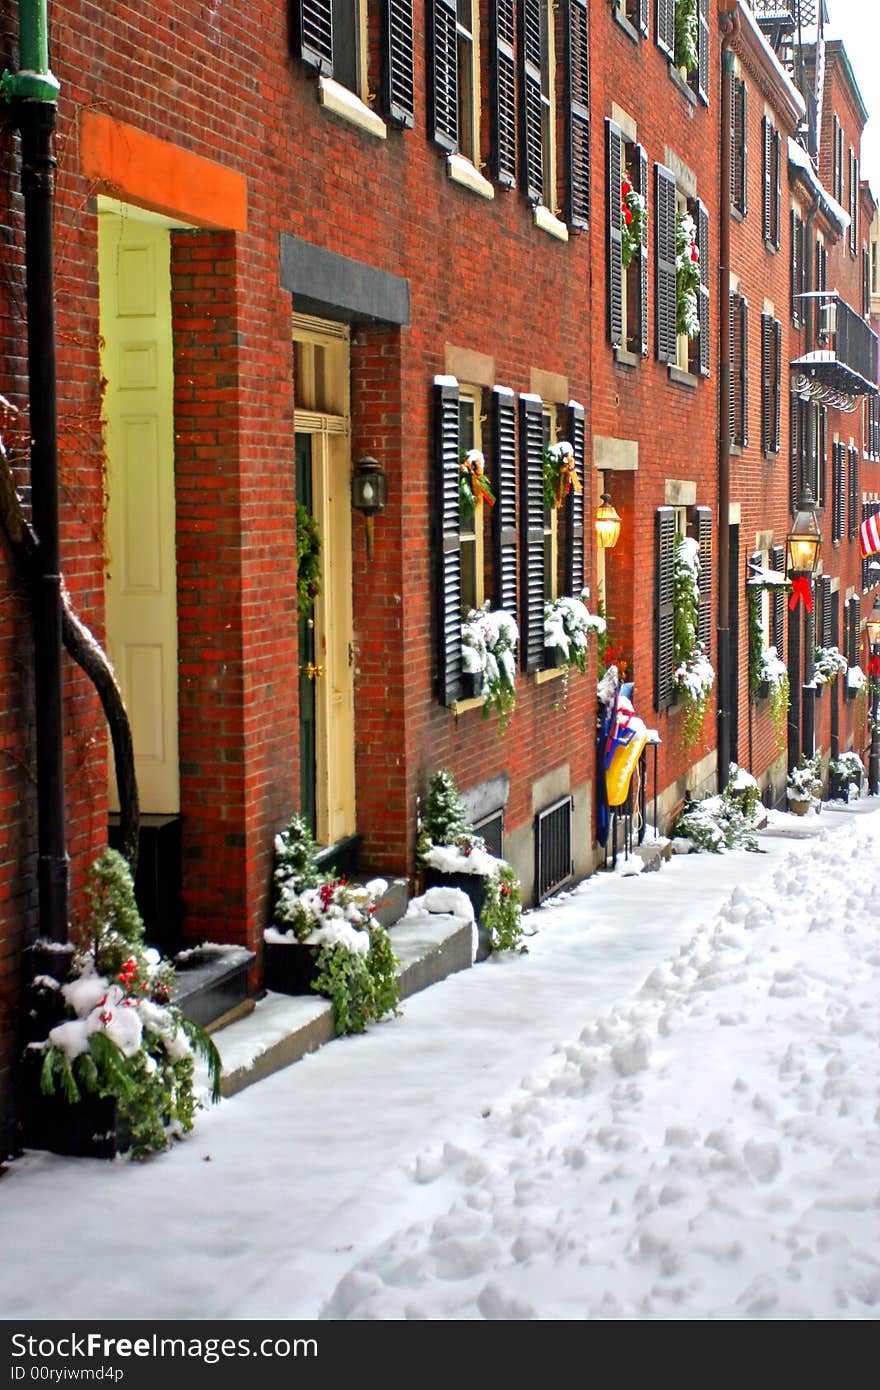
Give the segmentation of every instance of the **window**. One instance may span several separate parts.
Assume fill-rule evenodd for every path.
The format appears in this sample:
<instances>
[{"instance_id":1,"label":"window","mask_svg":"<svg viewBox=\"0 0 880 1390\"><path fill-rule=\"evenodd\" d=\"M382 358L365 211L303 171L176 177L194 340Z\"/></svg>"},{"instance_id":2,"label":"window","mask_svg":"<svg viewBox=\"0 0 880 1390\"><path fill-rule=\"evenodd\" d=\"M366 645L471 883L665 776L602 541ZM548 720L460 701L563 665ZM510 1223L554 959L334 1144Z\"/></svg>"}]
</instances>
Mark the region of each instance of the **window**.
<instances>
[{"instance_id":1,"label":"window","mask_svg":"<svg viewBox=\"0 0 880 1390\"><path fill-rule=\"evenodd\" d=\"M797 211L792 210L790 218L791 230L791 250L790 269L791 291L791 318L793 327L802 327L804 323L804 300L798 297L806 290L807 249L805 224Z\"/></svg>"},{"instance_id":2,"label":"window","mask_svg":"<svg viewBox=\"0 0 880 1390\"><path fill-rule=\"evenodd\" d=\"M317 70L321 77L320 98L334 110L377 134L381 123L369 108L367 0L296 0L293 6L296 48L302 61ZM381 33L382 40L383 102L388 118L404 126L412 126L414 110L413 91L413 19L412 0L385 0ZM332 86L334 82L354 95L364 107L362 120L357 119L357 106L333 100Z\"/></svg>"},{"instance_id":3,"label":"window","mask_svg":"<svg viewBox=\"0 0 880 1390\"><path fill-rule=\"evenodd\" d=\"M615 18L624 21L624 26L633 37L637 37L637 31L647 35L649 22L648 17L648 0L613 0Z\"/></svg>"},{"instance_id":4,"label":"window","mask_svg":"<svg viewBox=\"0 0 880 1390\"><path fill-rule=\"evenodd\" d=\"M730 131L731 153L731 187L730 191L731 205L741 216L745 216L747 211L747 89L745 81L731 73Z\"/></svg>"},{"instance_id":5,"label":"window","mask_svg":"<svg viewBox=\"0 0 880 1390\"><path fill-rule=\"evenodd\" d=\"M859 162L854 150L850 146L849 151L849 206L850 224L847 231L847 244L851 256L855 258L858 254L858 225L859 203Z\"/></svg>"},{"instance_id":6,"label":"window","mask_svg":"<svg viewBox=\"0 0 880 1390\"><path fill-rule=\"evenodd\" d=\"M567 182L566 217L570 226L584 228L590 223L590 137L589 12L585 0L567 0L566 99Z\"/></svg>"},{"instance_id":7,"label":"window","mask_svg":"<svg viewBox=\"0 0 880 1390\"><path fill-rule=\"evenodd\" d=\"M521 174L523 190L529 202L536 206L544 206L555 215L555 47L551 0L520 0L521 120L523 156Z\"/></svg>"},{"instance_id":8,"label":"window","mask_svg":"<svg viewBox=\"0 0 880 1390\"><path fill-rule=\"evenodd\" d=\"M683 371L693 374L708 375L710 366L709 314L710 306L708 214L703 203L696 199L688 199L680 190L676 190L675 201L676 236L679 225L684 219L690 219L693 224L699 271L699 287L697 293L697 315L699 326L697 333L692 335L678 331L679 283L678 271L676 277L676 343L675 364Z\"/></svg>"},{"instance_id":9,"label":"window","mask_svg":"<svg viewBox=\"0 0 880 1390\"><path fill-rule=\"evenodd\" d=\"M516 96L515 39L515 0L494 0L490 13L491 53L492 166L494 177L504 187L513 188L516 182Z\"/></svg>"},{"instance_id":10,"label":"window","mask_svg":"<svg viewBox=\"0 0 880 1390\"><path fill-rule=\"evenodd\" d=\"M438 695L442 704L452 705L462 696L461 618L464 609L490 597L494 606L515 614L517 597L516 466L515 410L513 393L502 386L493 388L488 422L490 433L488 456L485 447L482 391L477 387L461 386L453 376L435 378L434 475L435 626ZM460 498L461 457L470 448L482 448L496 505L478 507L473 519L463 517ZM486 552L491 539L491 563L486 562Z\"/></svg>"},{"instance_id":11,"label":"window","mask_svg":"<svg viewBox=\"0 0 880 1390\"><path fill-rule=\"evenodd\" d=\"M824 507L826 494L825 475L826 434L827 429L825 408L810 401L802 401L793 390L790 396L791 406L790 431L789 508L794 513L797 509L802 484L808 485L816 506Z\"/></svg>"},{"instance_id":12,"label":"window","mask_svg":"<svg viewBox=\"0 0 880 1390\"><path fill-rule=\"evenodd\" d=\"M700 564L697 636L707 657L710 653L712 622L712 513L710 508L697 506L689 509L685 507L663 506L657 509L655 523L655 549L656 559L655 582L655 707L659 712L674 704L675 631L674 566L676 536L685 536L689 530L698 543Z\"/></svg>"},{"instance_id":13,"label":"window","mask_svg":"<svg viewBox=\"0 0 880 1390\"><path fill-rule=\"evenodd\" d=\"M464 611L478 607L483 603L485 595L484 570L484 534L487 522L486 514L489 509L484 502L468 514L463 508L460 512L461 585L461 606ZM459 452L466 455L472 450L483 452L482 407L482 391L478 388L462 385L459 389Z\"/></svg>"},{"instance_id":14,"label":"window","mask_svg":"<svg viewBox=\"0 0 880 1390\"><path fill-rule=\"evenodd\" d=\"M476 166L479 162L479 81L478 13L475 0L430 0L429 122L432 137L449 155L460 154Z\"/></svg>"},{"instance_id":15,"label":"window","mask_svg":"<svg viewBox=\"0 0 880 1390\"><path fill-rule=\"evenodd\" d=\"M729 423L731 444L744 447L748 442L748 302L741 293L730 294L729 302L730 324L730 370Z\"/></svg>"},{"instance_id":16,"label":"window","mask_svg":"<svg viewBox=\"0 0 880 1390\"><path fill-rule=\"evenodd\" d=\"M844 141L843 130L835 113L833 117L832 170L832 193L837 202L843 207L844 201Z\"/></svg>"},{"instance_id":17,"label":"window","mask_svg":"<svg viewBox=\"0 0 880 1390\"><path fill-rule=\"evenodd\" d=\"M520 466L522 611L520 624L522 661L525 671L534 672L544 667L544 602L560 593L559 578L561 563L564 559L564 583L568 592L579 598L584 582L584 535L583 518L584 446L585 440L583 407L574 402L569 403L565 431L573 449L575 467L582 489L580 493L570 490L561 510L546 508L544 499L543 458L545 446L558 440L558 407L544 402L537 395L523 394L520 398Z\"/></svg>"},{"instance_id":18,"label":"window","mask_svg":"<svg viewBox=\"0 0 880 1390\"><path fill-rule=\"evenodd\" d=\"M620 127L613 121L606 120L608 212L607 222L608 298L608 336L613 346L644 356L648 353L648 259L647 238L648 184L648 160L643 148L625 137ZM628 212L624 190L627 186L643 200L645 212L641 222L641 234L626 266L623 243L626 232L625 218Z\"/></svg>"},{"instance_id":19,"label":"window","mask_svg":"<svg viewBox=\"0 0 880 1390\"><path fill-rule=\"evenodd\" d=\"M782 366L782 324L769 313L761 314L761 448L765 455L778 453L780 445L781 388Z\"/></svg>"},{"instance_id":20,"label":"window","mask_svg":"<svg viewBox=\"0 0 880 1390\"><path fill-rule=\"evenodd\" d=\"M828 265L828 252L821 237L817 237L815 252L815 290L827 290Z\"/></svg>"},{"instance_id":21,"label":"window","mask_svg":"<svg viewBox=\"0 0 880 1390\"><path fill-rule=\"evenodd\" d=\"M780 134L766 115L762 119L762 230L765 243L769 249L778 249L780 245Z\"/></svg>"},{"instance_id":22,"label":"window","mask_svg":"<svg viewBox=\"0 0 880 1390\"><path fill-rule=\"evenodd\" d=\"M705 207L697 198L690 201L677 189L674 173L658 163L655 167L655 197L654 201L656 302L656 355L659 360L687 371L708 375L710 368L710 301L709 218ZM697 298L698 333L692 338L678 332L679 308L677 261L677 241L678 217L689 215L694 222L694 239L699 267L699 283Z\"/></svg>"},{"instance_id":23,"label":"window","mask_svg":"<svg viewBox=\"0 0 880 1390\"><path fill-rule=\"evenodd\" d=\"M668 57L676 69L685 68L689 85L704 103L708 103L710 64L709 40L710 0L690 0L691 11L689 22L682 13L689 0L656 0L656 17L655 34L657 44Z\"/></svg>"}]
</instances>

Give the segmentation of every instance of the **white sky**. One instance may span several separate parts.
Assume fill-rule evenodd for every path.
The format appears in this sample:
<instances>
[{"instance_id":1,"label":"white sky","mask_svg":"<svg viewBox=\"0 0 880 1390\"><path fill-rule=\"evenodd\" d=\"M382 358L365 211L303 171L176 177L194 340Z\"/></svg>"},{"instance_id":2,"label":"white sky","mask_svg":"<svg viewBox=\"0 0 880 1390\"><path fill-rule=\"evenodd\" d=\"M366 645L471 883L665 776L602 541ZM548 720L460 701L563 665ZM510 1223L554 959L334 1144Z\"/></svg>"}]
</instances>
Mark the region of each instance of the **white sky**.
<instances>
[{"instance_id":1,"label":"white sky","mask_svg":"<svg viewBox=\"0 0 880 1390\"><path fill-rule=\"evenodd\" d=\"M551 906L528 916L529 954L491 958L403 1002L403 1016L374 1026L366 1035L338 1040L200 1116L187 1140L148 1162L78 1160L31 1152L8 1165L0 1187L2 1247L18 1256L0 1260L0 1319L102 1319L396 1319L875 1320L880 1306L880 1130L877 1119L880 964L876 906L880 896L880 814L876 797L804 817L774 812L760 854L677 855L658 872L631 877L598 873ZM266 1041L260 1007L234 1028Z\"/></svg>"},{"instance_id":2,"label":"white sky","mask_svg":"<svg viewBox=\"0 0 880 1390\"><path fill-rule=\"evenodd\" d=\"M862 140L861 176L868 179L875 197L880 199L880 76L880 6L876 0L827 0L829 22L826 31L826 38L839 38L843 40L861 95L870 116Z\"/></svg>"}]
</instances>

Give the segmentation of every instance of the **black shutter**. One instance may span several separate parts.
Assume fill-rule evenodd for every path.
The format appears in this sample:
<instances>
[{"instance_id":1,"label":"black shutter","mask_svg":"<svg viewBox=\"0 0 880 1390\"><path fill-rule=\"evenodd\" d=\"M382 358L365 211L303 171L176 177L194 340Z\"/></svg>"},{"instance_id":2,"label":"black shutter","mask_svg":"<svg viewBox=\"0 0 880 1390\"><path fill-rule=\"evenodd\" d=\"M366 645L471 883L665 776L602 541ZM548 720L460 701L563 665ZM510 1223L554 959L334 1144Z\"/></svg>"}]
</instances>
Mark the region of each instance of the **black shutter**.
<instances>
[{"instance_id":1,"label":"black shutter","mask_svg":"<svg viewBox=\"0 0 880 1390\"><path fill-rule=\"evenodd\" d=\"M741 415L738 423L740 432L739 441L744 448L748 443L748 304L745 297L740 297L740 405Z\"/></svg>"},{"instance_id":2,"label":"black shutter","mask_svg":"<svg viewBox=\"0 0 880 1390\"><path fill-rule=\"evenodd\" d=\"M780 659L784 659L784 642L786 591L782 585L773 586L772 593L770 636L771 644L775 646ZM779 574L784 574L784 546L772 546L769 551L770 567Z\"/></svg>"},{"instance_id":3,"label":"black shutter","mask_svg":"<svg viewBox=\"0 0 880 1390\"><path fill-rule=\"evenodd\" d=\"M457 14L455 0L429 0L430 41L429 58L429 128L432 139L450 153L458 151L458 58L456 24Z\"/></svg>"},{"instance_id":4,"label":"black shutter","mask_svg":"<svg viewBox=\"0 0 880 1390\"><path fill-rule=\"evenodd\" d=\"M544 655L544 508L543 481L543 427L542 404L539 397L520 396L520 491L522 514L521 654L524 671L533 672L542 668Z\"/></svg>"},{"instance_id":5,"label":"black shutter","mask_svg":"<svg viewBox=\"0 0 880 1390\"><path fill-rule=\"evenodd\" d=\"M771 124L766 116L762 116L762 234L765 241L771 241L772 182L772 172L771 168L772 160L773 132Z\"/></svg>"},{"instance_id":6,"label":"black shutter","mask_svg":"<svg viewBox=\"0 0 880 1390\"><path fill-rule=\"evenodd\" d=\"M853 445L848 449L849 467L849 497L848 520L848 538L853 541L858 533L859 523L858 509L859 505L858 450Z\"/></svg>"},{"instance_id":7,"label":"black shutter","mask_svg":"<svg viewBox=\"0 0 880 1390\"><path fill-rule=\"evenodd\" d=\"M703 102L709 104L710 71L709 15L710 11L709 0L699 0L698 35L698 66L697 81L698 93Z\"/></svg>"},{"instance_id":8,"label":"black shutter","mask_svg":"<svg viewBox=\"0 0 880 1390\"><path fill-rule=\"evenodd\" d=\"M773 319L768 313L762 313L761 318L761 449L764 454L769 454L772 450L773 412L772 389L772 374L774 351Z\"/></svg>"},{"instance_id":9,"label":"black shutter","mask_svg":"<svg viewBox=\"0 0 880 1390\"><path fill-rule=\"evenodd\" d=\"M658 46L672 59L674 55L674 0L656 0L656 41Z\"/></svg>"},{"instance_id":10,"label":"black shutter","mask_svg":"<svg viewBox=\"0 0 880 1390\"><path fill-rule=\"evenodd\" d=\"M621 204L621 187L623 166L621 129L615 122L606 118L607 227L608 331L609 340L615 347L623 346L624 327L623 317L622 215Z\"/></svg>"},{"instance_id":11,"label":"black shutter","mask_svg":"<svg viewBox=\"0 0 880 1390\"><path fill-rule=\"evenodd\" d=\"M647 35L649 30L649 13L648 0L639 0L638 27L643 34Z\"/></svg>"},{"instance_id":12,"label":"black shutter","mask_svg":"<svg viewBox=\"0 0 880 1390\"><path fill-rule=\"evenodd\" d=\"M580 494L570 487L566 501L566 593L579 599L585 583L585 537L584 516L586 501L585 472L585 413L583 405L572 401L569 405L568 437L572 446L576 473L582 488Z\"/></svg>"},{"instance_id":13,"label":"black shutter","mask_svg":"<svg viewBox=\"0 0 880 1390\"><path fill-rule=\"evenodd\" d=\"M298 0L293 9L297 30L296 34L299 56L306 63L325 75L331 75L333 68L333 45L332 0Z\"/></svg>"},{"instance_id":14,"label":"black shutter","mask_svg":"<svg viewBox=\"0 0 880 1390\"><path fill-rule=\"evenodd\" d=\"M747 170L748 154L747 131L747 88L744 80L732 77L733 97L731 104L732 140L731 176L732 182L731 196L733 204L744 217L747 211Z\"/></svg>"},{"instance_id":15,"label":"black shutter","mask_svg":"<svg viewBox=\"0 0 880 1390\"><path fill-rule=\"evenodd\" d=\"M781 394L782 372L782 323L777 319L773 319L773 389L772 394L773 398L772 431L771 452L775 454L779 452L781 441Z\"/></svg>"},{"instance_id":16,"label":"black shutter","mask_svg":"<svg viewBox=\"0 0 880 1390\"><path fill-rule=\"evenodd\" d=\"M831 588L831 576L823 574L819 578L819 583L821 595L821 645L827 648L832 645L832 610L833 606Z\"/></svg>"},{"instance_id":17,"label":"black shutter","mask_svg":"<svg viewBox=\"0 0 880 1390\"><path fill-rule=\"evenodd\" d=\"M676 289L675 208L676 185L674 176L670 170L659 164L655 164L655 250L656 272L655 281L656 309L656 353L658 360L674 364L677 355Z\"/></svg>"},{"instance_id":18,"label":"black shutter","mask_svg":"<svg viewBox=\"0 0 880 1390\"><path fill-rule=\"evenodd\" d=\"M797 297L802 291L801 279L802 269L802 255L801 234L803 230L803 225L797 212L792 209L790 215L791 255L790 262L790 272L791 316L793 326L799 327L801 322L801 302Z\"/></svg>"},{"instance_id":19,"label":"black shutter","mask_svg":"<svg viewBox=\"0 0 880 1390\"><path fill-rule=\"evenodd\" d=\"M711 357L710 318L711 288L710 273L709 218L708 212L702 201L697 200L696 211L697 244L699 255L700 284L698 298L698 312L699 326L698 351L699 373L703 376L710 375Z\"/></svg>"},{"instance_id":20,"label":"black shutter","mask_svg":"<svg viewBox=\"0 0 880 1390\"><path fill-rule=\"evenodd\" d=\"M707 659L710 655L712 626L712 581L713 559L712 532L712 508L698 506L694 508L694 530L699 549L700 572L698 576L699 596L697 635Z\"/></svg>"},{"instance_id":21,"label":"black shutter","mask_svg":"<svg viewBox=\"0 0 880 1390\"><path fill-rule=\"evenodd\" d=\"M566 126L568 150L567 187L567 220L571 226L583 228L589 224L590 212L590 134L589 15L585 0L567 0Z\"/></svg>"},{"instance_id":22,"label":"black shutter","mask_svg":"<svg viewBox=\"0 0 880 1390\"><path fill-rule=\"evenodd\" d=\"M728 436L731 444L738 442L738 423L740 411L741 372L740 357L739 326L739 310L740 296L731 293L728 298L729 370L728 411Z\"/></svg>"},{"instance_id":23,"label":"black shutter","mask_svg":"<svg viewBox=\"0 0 880 1390\"><path fill-rule=\"evenodd\" d=\"M517 474L515 405L513 392L496 386L492 398L493 481L496 501L493 513L494 571L495 605L515 618L517 611L517 538L516 514Z\"/></svg>"},{"instance_id":24,"label":"black shutter","mask_svg":"<svg viewBox=\"0 0 880 1390\"><path fill-rule=\"evenodd\" d=\"M383 63L384 93L385 109L389 119L403 126L412 127L414 120L413 23L413 9L412 0L384 0Z\"/></svg>"},{"instance_id":25,"label":"black shutter","mask_svg":"<svg viewBox=\"0 0 880 1390\"><path fill-rule=\"evenodd\" d=\"M773 244L778 250L781 244L781 235L780 231L781 211L780 171L781 159L781 138L779 132L774 129L772 133L772 143L771 222L771 235Z\"/></svg>"},{"instance_id":26,"label":"black shutter","mask_svg":"<svg viewBox=\"0 0 880 1390\"><path fill-rule=\"evenodd\" d=\"M506 187L514 187L516 179L516 81L514 52L515 32L515 0L493 0L491 11L492 36L491 49L491 82L493 161L493 172L499 184Z\"/></svg>"},{"instance_id":27,"label":"black shutter","mask_svg":"<svg viewBox=\"0 0 880 1390\"><path fill-rule=\"evenodd\" d=\"M533 205L545 202L543 163L542 64L541 21L541 0L520 0L520 32L519 36L522 113L520 122L522 145L521 175L525 196Z\"/></svg>"},{"instance_id":28,"label":"black shutter","mask_svg":"<svg viewBox=\"0 0 880 1390\"><path fill-rule=\"evenodd\" d=\"M831 518L832 528L832 544L839 542L843 538L844 522L843 491L843 470L840 444L835 440L832 444L832 514Z\"/></svg>"},{"instance_id":29,"label":"black shutter","mask_svg":"<svg viewBox=\"0 0 880 1390\"><path fill-rule=\"evenodd\" d=\"M674 642L674 559L675 513L672 507L663 506L656 510L656 598L655 633L655 708L660 711L669 707L673 698Z\"/></svg>"},{"instance_id":30,"label":"black shutter","mask_svg":"<svg viewBox=\"0 0 880 1390\"><path fill-rule=\"evenodd\" d=\"M448 706L460 698L462 691L460 506L459 495L459 389L453 378L435 384L435 434L434 463L436 484L435 523L437 576L436 581L436 606L438 674L438 695L441 703Z\"/></svg>"},{"instance_id":31,"label":"black shutter","mask_svg":"<svg viewBox=\"0 0 880 1390\"><path fill-rule=\"evenodd\" d=\"M849 608L851 631L850 645L851 651L850 666L857 666L860 662L860 598L854 595L850 600Z\"/></svg>"},{"instance_id":32,"label":"black shutter","mask_svg":"<svg viewBox=\"0 0 880 1390\"><path fill-rule=\"evenodd\" d=\"M642 221L641 241L639 253L639 268L638 329L639 351L643 357L647 357L649 349L648 338L648 238L647 225L649 220L647 216ZM634 172L637 182L637 190L645 200L646 211L649 205L649 179L647 154L642 146L637 145L635 151L636 155Z\"/></svg>"},{"instance_id":33,"label":"black shutter","mask_svg":"<svg viewBox=\"0 0 880 1390\"><path fill-rule=\"evenodd\" d=\"M789 465L789 509L793 514L796 512L799 498L800 482L799 446L800 424L800 402L796 390L790 390L790 442ZM763 430L763 405L762 407L762 432Z\"/></svg>"}]
</instances>

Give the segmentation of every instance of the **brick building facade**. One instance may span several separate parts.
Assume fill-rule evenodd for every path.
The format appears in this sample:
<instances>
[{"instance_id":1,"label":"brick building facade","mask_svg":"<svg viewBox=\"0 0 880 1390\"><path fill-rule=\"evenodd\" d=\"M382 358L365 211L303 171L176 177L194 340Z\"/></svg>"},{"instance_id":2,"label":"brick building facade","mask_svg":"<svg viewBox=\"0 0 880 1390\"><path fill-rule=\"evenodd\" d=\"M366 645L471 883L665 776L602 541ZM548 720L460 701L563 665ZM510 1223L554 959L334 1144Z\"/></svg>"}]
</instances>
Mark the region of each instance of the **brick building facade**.
<instances>
[{"instance_id":1,"label":"brick building facade","mask_svg":"<svg viewBox=\"0 0 880 1390\"><path fill-rule=\"evenodd\" d=\"M207 4L185 15L163 0L132 7L75 1L49 9L51 67L59 79L55 231L62 568L77 610L112 653L132 712L145 825L167 856L164 906L181 940L260 941L269 910L273 837L296 808L307 810L322 844L355 845L363 869L412 875L418 801L437 767L449 767L476 817L490 821L532 902L555 883L535 845L544 812L557 816L574 877L597 863L595 651L584 677L555 670L542 642L544 599L589 589L588 606L605 605L613 647L627 656L635 706L661 736L656 784L664 827L688 790L708 789L717 779L717 691L695 746L686 746L673 696L667 585L676 532L695 537L702 559L699 635L716 659L719 431L731 421L730 553L732 754L779 794L787 757L749 693L748 561L776 568L807 455L792 441L788 363L813 349L794 298L793 240L828 248L829 281L859 312L871 211L854 163L846 165L861 214L853 234L826 159L832 108L856 157L865 112L842 49L829 45L818 176L795 153L805 104L747 4L696 3L693 63L678 61L672 1L509 0L379 4L257 3L246 11ZM11 1082L25 946L39 934L35 881L32 665L27 586L0 542L0 828L0 1128L12 1144ZM65 675L66 786L72 927L82 921L84 870L105 843L115 804L102 713L88 681L70 664ZM5 395L21 413L3 435L26 501L28 403L18 136L8 121L2 147L7 190L0 311ZM520 629L516 707L502 735L464 688L460 610L484 602L513 611ZM856 659L863 571L850 537L824 550L824 567ZM692 217L700 268L694 336L676 331L676 214ZM323 589L311 614L297 620L297 509L312 515L322 542ZM864 710L842 698L836 717L828 700L795 735L825 750L864 743ZM871 443L861 400L854 414L827 414L821 438L860 457L851 503L862 518ZM548 441L572 443L578 484L558 511L543 507L542 454ZM457 510L460 452L483 452L496 498L465 521ZM351 507L350 481L366 459L385 474L385 508L367 520ZM621 197L624 178L647 202L646 234L625 267ZM607 490L624 520L617 548L597 552L591 517ZM742 182L720 198L721 140L729 139ZM0 27L7 66L16 68L16 26L7 8ZM721 219L730 217L730 286L719 280ZM722 81L747 92L722 130ZM730 401L720 396L723 333L732 343ZM763 618L768 639L784 621L770 597Z\"/></svg>"}]
</instances>

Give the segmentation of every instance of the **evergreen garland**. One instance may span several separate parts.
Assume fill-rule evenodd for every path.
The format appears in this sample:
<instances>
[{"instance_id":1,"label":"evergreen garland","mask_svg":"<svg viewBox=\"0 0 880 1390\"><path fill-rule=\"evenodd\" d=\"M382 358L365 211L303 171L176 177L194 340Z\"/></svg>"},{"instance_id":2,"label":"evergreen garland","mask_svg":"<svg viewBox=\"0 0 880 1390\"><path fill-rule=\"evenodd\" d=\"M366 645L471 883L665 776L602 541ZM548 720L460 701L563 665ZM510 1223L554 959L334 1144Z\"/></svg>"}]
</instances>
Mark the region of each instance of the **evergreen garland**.
<instances>
[{"instance_id":1,"label":"evergreen garland","mask_svg":"<svg viewBox=\"0 0 880 1390\"><path fill-rule=\"evenodd\" d=\"M297 605L300 619L307 619L311 614L315 599L321 593L321 536L316 520L304 504L299 502L296 506L297 586Z\"/></svg>"}]
</instances>

